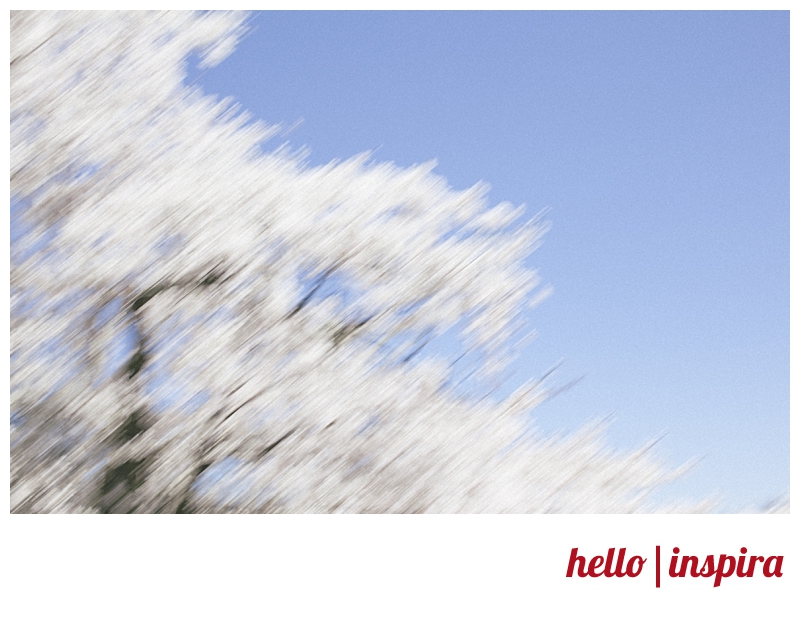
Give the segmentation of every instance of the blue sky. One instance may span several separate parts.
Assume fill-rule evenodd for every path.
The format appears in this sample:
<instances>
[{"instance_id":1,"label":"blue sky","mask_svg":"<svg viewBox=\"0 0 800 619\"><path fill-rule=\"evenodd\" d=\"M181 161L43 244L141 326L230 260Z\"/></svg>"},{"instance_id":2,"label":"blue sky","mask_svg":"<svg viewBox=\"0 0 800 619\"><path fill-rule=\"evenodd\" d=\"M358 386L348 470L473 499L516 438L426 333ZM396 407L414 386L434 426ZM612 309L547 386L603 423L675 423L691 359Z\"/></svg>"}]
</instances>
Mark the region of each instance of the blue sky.
<instances>
[{"instance_id":1,"label":"blue sky","mask_svg":"<svg viewBox=\"0 0 800 619\"><path fill-rule=\"evenodd\" d=\"M485 180L492 185L491 200L527 204L531 216L546 208L553 228L530 260L555 294L529 316L539 336L514 366L516 382L540 375L564 358L555 380L564 383L585 374L581 383L534 411L543 430L571 429L590 419L614 414L609 436L614 447L632 448L660 435L659 454L675 466L693 456L704 458L696 471L664 492L664 497L722 495L724 512L761 504L789 489L789 13L781 12L283 13L255 14L251 32L231 57L214 70L188 76L207 91L233 97L260 119L294 128L283 137L294 149L307 148L311 165L374 150L374 158L409 165L437 158L439 171L457 189Z\"/></svg>"}]
</instances>

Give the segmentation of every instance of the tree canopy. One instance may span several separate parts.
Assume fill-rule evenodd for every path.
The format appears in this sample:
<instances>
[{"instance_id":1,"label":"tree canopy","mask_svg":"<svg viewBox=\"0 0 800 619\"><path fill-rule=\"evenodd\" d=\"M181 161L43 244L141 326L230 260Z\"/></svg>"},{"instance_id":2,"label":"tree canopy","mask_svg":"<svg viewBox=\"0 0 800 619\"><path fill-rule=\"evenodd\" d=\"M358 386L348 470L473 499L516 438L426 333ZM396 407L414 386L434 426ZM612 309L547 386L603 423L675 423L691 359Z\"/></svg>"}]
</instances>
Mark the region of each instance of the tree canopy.
<instances>
[{"instance_id":1,"label":"tree canopy","mask_svg":"<svg viewBox=\"0 0 800 619\"><path fill-rule=\"evenodd\" d=\"M489 206L485 184L454 191L429 163L409 168L374 161L367 155L314 168L285 148L264 145L279 129L251 119L230 100L218 100L184 83L188 58L199 55L201 66L212 67L233 51L246 26L246 16L226 13L11 13L11 181L12 203L11 310L11 506L19 512L624 512L652 509L647 495L675 475L654 460L648 447L622 454L605 447L602 423L565 436L543 436L532 427L530 411L550 395L543 380L532 380L505 399L490 392L527 333L525 310L546 296L536 273L524 264L547 228L544 222L507 203ZM431 353L426 344L446 333L458 344ZM470 364L471 377L459 384L453 366L458 358Z\"/></svg>"}]
</instances>

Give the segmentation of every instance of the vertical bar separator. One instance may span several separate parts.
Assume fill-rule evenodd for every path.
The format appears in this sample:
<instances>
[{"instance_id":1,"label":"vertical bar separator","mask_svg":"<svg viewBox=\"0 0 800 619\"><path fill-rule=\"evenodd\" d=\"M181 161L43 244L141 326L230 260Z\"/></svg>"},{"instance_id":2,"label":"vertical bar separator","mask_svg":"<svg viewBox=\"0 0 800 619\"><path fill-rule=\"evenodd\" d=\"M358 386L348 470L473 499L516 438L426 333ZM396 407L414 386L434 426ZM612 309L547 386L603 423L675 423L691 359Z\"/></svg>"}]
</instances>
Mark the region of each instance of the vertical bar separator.
<instances>
[{"instance_id":1,"label":"vertical bar separator","mask_svg":"<svg viewBox=\"0 0 800 619\"><path fill-rule=\"evenodd\" d=\"M656 544L656 588L660 588L660 546Z\"/></svg>"}]
</instances>

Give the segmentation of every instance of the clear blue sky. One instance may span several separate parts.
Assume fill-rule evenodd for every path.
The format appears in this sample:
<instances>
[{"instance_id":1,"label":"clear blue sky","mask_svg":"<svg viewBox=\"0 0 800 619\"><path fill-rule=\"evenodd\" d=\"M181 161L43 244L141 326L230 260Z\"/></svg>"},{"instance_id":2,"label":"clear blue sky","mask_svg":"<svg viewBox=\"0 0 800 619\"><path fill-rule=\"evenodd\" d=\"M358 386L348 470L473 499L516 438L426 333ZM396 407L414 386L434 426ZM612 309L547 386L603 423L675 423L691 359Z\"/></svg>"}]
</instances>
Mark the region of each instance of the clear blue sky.
<instances>
[{"instance_id":1,"label":"clear blue sky","mask_svg":"<svg viewBox=\"0 0 800 619\"><path fill-rule=\"evenodd\" d=\"M695 456L704 457L698 470L663 495L696 497L721 492L725 511L761 504L789 488L789 12L497 13L274 13L256 14L252 32L229 59L210 72L189 74L208 92L232 96L257 117L272 123L303 123L284 138L296 149L307 147L312 165L374 149L376 159L409 165L435 158L453 187L465 188L483 179L492 185L491 200L527 204L531 215L547 207L552 229L530 261L556 293L530 315L539 337L516 364L516 381L538 376L564 357L556 379L564 383L585 374L583 382L536 410L538 426L548 431L573 428L588 419L615 415L609 438L614 446L628 449L665 433L658 450L673 465Z\"/></svg>"}]
</instances>

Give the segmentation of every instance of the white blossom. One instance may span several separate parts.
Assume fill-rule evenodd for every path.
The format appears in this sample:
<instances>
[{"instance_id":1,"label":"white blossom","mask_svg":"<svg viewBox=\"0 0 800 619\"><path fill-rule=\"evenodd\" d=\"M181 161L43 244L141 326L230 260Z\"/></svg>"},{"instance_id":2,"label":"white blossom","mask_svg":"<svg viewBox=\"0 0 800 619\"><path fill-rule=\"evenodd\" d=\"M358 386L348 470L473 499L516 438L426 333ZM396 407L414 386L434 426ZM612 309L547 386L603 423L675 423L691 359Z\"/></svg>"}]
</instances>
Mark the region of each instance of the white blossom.
<instances>
[{"instance_id":1,"label":"white blossom","mask_svg":"<svg viewBox=\"0 0 800 619\"><path fill-rule=\"evenodd\" d=\"M499 401L482 381L500 375L529 331L522 311L545 296L538 275L523 264L547 228L540 218L525 220L522 207L488 205L485 184L457 192L434 172L434 162L405 169L364 156L313 168L285 149L261 150L278 128L252 122L228 100L219 101L184 83L186 57L199 52L202 66L212 66L231 53L246 24L246 16L224 13L151 13L13 12L11 19L11 189L25 233L12 245L11 294L12 510L26 512L86 511L491 512L626 512L650 509L647 494L671 478L646 450L623 455L604 447L602 427L590 427L565 437L544 437L531 426L531 410L549 396L547 385L535 380ZM463 352L473 362L475 393L466 394L453 384L453 363ZM448 331L461 350L430 352L426 344ZM129 359L113 361L127 337Z\"/></svg>"}]
</instances>

